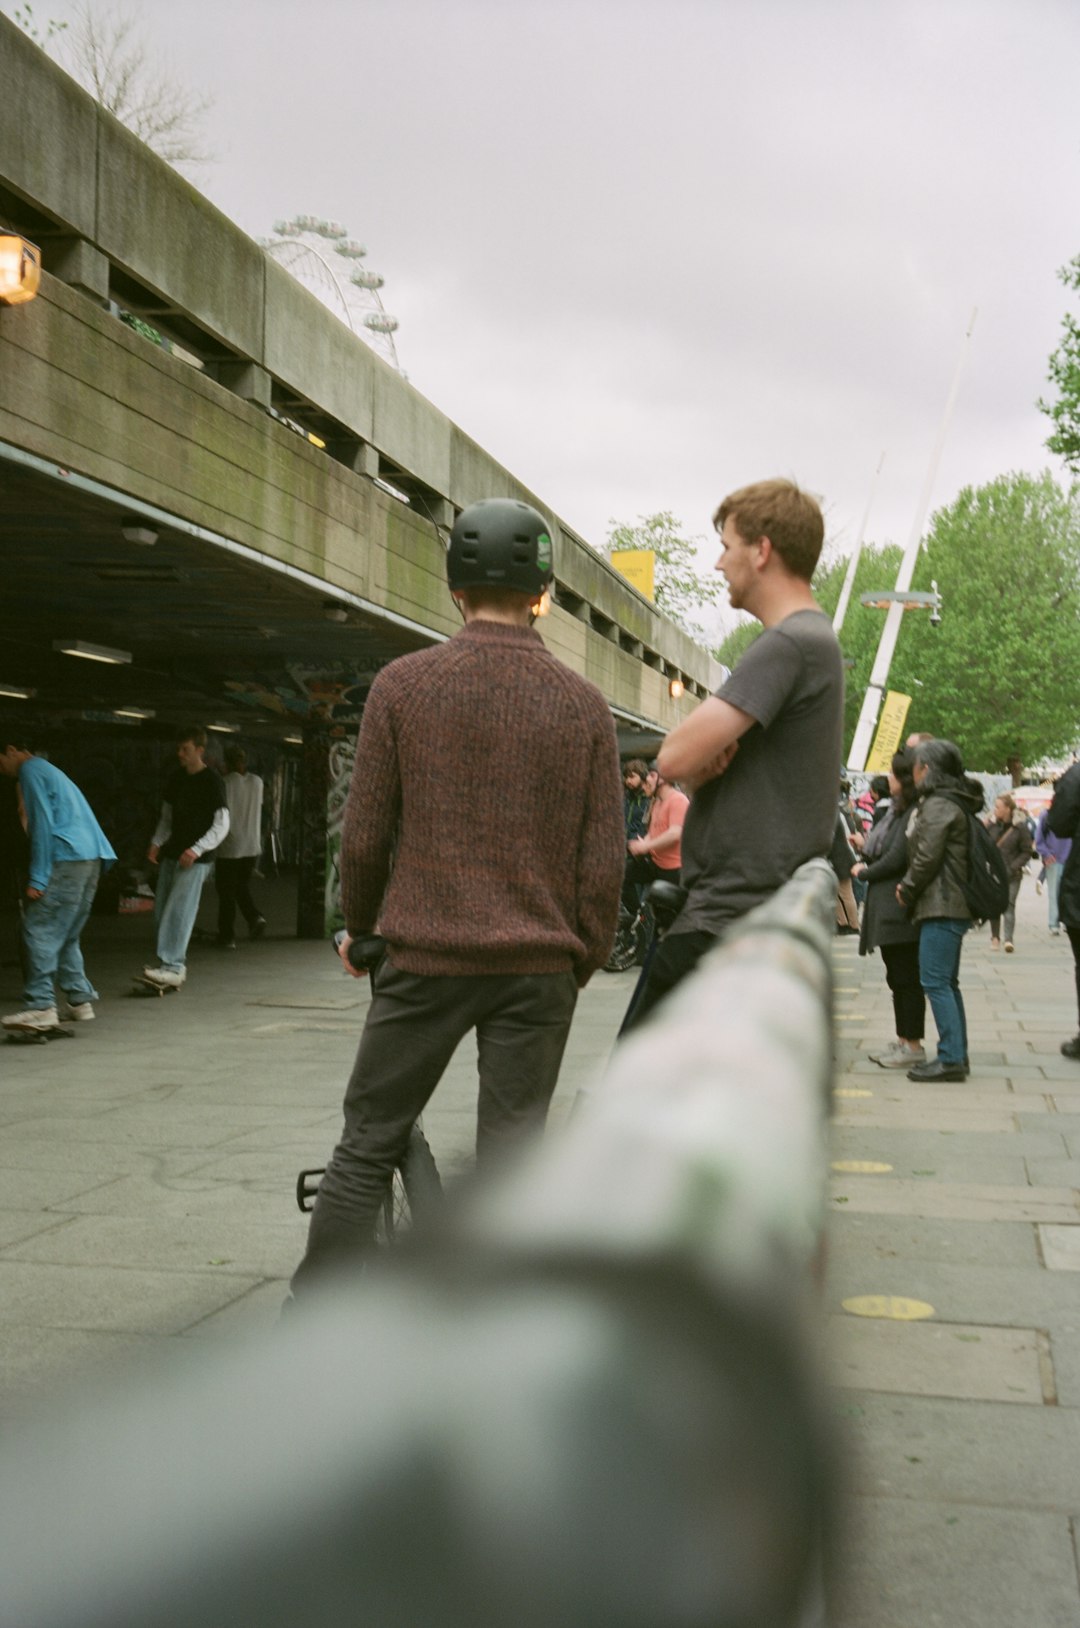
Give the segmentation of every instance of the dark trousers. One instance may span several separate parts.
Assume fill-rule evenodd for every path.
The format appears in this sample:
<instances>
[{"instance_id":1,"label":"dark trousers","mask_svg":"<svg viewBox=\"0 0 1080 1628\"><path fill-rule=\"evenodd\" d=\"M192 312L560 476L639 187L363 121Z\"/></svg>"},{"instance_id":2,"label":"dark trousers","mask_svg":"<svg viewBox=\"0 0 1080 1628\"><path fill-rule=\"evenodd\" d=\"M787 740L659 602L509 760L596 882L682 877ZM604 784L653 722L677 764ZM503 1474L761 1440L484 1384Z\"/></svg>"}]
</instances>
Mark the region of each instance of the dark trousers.
<instances>
[{"instance_id":1,"label":"dark trousers","mask_svg":"<svg viewBox=\"0 0 1080 1628\"><path fill-rule=\"evenodd\" d=\"M544 1128L578 994L572 973L471 976L423 976L398 970L385 956L374 973L372 1000L345 1097L343 1133L323 1177L312 1214L306 1253L293 1279L294 1294L331 1269L358 1264L371 1242L379 1208L414 1124L428 1102L461 1039L476 1030L479 1078L476 1156L481 1166Z\"/></svg>"},{"instance_id":2,"label":"dark trousers","mask_svg":"<svg viewBox=\"0 0 1080 1628\"><path fill-rule=\"evenodd\" d=\"M885 967L887 984L892 994L897 1036L907 1040L923 1040L925 1031L925 995L920 981L918 940L902 943L882 944L880 948Z\"/></svg>"},{"instance_id":3,"label":"dark trousers","mask_svg":"<svg viewBox=\"0 0 1080 1628\"><path fill-rule=\"evenodd\" d=\"M251 896L249 883L256 864L256 855L237 859L218 859L215 864L215 884L218 895L218 938L228 940L233 937L236 910L237 906L249 928L262 919L261 914Z\"/></svg>"},{"instance_id":4,"label":"dark trousers","mask_svg":"<svg viewBox=\"0 0 1080 1628\"><path fill-rule=\"evenodd\" d=\"M644 966L619 1032L619 1040L642 1024L656 1007L696 966L698 962L717 941L716 935L700 931L667 936L656 942Z\"/></svg>"},{"instance_id":5,"label":"dark trousers","mask_svg":"<svg viewBox=\"0 0 1080 1628\"><path fill-rule=\"evenodd\" d=\"M1080 927L1065 926L1072 950L1074 961L1078 1011L1078 1021L1080 1021Z\"/></svg>"},{"instance_id":6,"label":"dark trousers","mask_svg":"<svg viewBox=\"0 0 1080 1628\"><path fill-rule=\"evenodd\" d=\"M636 915L642 889L655 881L662 880L680 884L680 868L662 868L648 855L629 857L626 863L621 899L622 906L632 915Z\"/></svg>"}]
</instances>

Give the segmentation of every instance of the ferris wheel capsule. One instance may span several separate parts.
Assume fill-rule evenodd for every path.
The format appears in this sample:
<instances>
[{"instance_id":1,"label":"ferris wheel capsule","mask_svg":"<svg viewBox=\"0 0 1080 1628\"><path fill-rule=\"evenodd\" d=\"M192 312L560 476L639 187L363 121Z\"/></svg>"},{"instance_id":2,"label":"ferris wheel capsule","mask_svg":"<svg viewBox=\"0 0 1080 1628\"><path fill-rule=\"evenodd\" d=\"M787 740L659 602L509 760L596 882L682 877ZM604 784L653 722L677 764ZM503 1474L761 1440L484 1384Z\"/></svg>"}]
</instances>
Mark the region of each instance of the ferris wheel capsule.
<instances>
[{"instance_id":1,"label":"ferris wheel capsule","mask_svg":"<svg viewBox=\"0 0 1080 1628\"><path fill-rule=\"evenodd\" d=\"M385 280L381 275L363 267L352 272L349 279L351 283L360 288L370 291L374 291L383 287Z\"/></svg>"},{"instance_id":2,"label":"ferris wheel capsule","mask_svg":"<svg viewBox=\"0 0 1080 1628\"><path fill-rule=\"evenodd\" d=\"M334 247L335 253L349 259L359 259L365 257L367 253L367 247L356 240L346 239L335 243Z\"/></svg>"},{"instance_id":3,"label":"ferris wheel capsule","mask_svg":"<svg viewBox=\"0 0 1080 1628\"><path fill-rule=\"evenodd\" d=\"M371 312L363 318L363 325L374 332L385 334L392 334L399 326L398 319L385 311Z\"/></svg>"}]
</instances>

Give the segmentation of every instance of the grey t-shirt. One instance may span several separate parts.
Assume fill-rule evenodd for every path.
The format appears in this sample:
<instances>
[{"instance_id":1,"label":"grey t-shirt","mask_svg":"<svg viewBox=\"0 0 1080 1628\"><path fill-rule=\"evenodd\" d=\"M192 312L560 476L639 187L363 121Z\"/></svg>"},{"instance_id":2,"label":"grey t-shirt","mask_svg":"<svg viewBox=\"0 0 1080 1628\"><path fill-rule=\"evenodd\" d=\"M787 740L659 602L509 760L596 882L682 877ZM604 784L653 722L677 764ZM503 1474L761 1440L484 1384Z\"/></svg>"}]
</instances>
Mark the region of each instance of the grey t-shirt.
<instances>
[{"instance_id":1,"label":"grey t-shirt","mask_svg":"<svg viewBox=\"0 0 1080 1628\"><path fill-rule=\"evenodd\" d=\"M821 612L803 609L761 633L716 695L757 720L741 739L727 772L701 786L692 797L682 835L682 881L690 896L671 929L673 935L697 930L720 934L728 924L773 895L805 860L828 854L837 818L843 719L843 670L840 650L829 619Z\"/></svg>"}]
</instances>

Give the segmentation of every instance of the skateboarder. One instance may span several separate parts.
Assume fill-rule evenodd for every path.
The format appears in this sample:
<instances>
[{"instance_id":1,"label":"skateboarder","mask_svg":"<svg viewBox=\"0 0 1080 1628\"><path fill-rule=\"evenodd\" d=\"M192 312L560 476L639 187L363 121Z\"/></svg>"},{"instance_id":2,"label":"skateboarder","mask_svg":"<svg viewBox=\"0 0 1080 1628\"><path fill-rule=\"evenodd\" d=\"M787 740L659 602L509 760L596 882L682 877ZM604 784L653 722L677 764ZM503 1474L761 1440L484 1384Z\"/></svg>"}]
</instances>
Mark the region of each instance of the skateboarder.
<instances>
[{"instance_id":1,"label":"skateboarder","mask_svg":"<svg viewBox=\"0 0 1080 1628\"><path fill-rule=\"evenodd\" d=\"M26 963L25 1010L2 1018L2 1027L11 1034L46 1034L61 1029L54 985L59 984L64 995L63 1018L79 1021L92 1020L98 994L85 973L79 938L88 918L103 867L117 858L80 789L64 774L44 758L34 756L24 743L0 740L0 772L16 780L22 817L29 837L30 853L28 878L22 903L22 929Z\"/></svg>"},{"instance_id":2,"label":"skateboarder","mask_svg":"<svg viewBox=\"0 0 1080 1628\"><path fill-rule=\"evenodd\" d=\"M178 767L167 782L160 818L148 851L148 859L159 866L159 879L155 897L156 947L159 965L146 967L135 983L162 991L181 988L186 979L186 953L197 915L202 890L215 851L229 830L229 818L222 778L205 764L206 731L196 726L183 731L177 742Z\"/></svg>"}]
</instances>

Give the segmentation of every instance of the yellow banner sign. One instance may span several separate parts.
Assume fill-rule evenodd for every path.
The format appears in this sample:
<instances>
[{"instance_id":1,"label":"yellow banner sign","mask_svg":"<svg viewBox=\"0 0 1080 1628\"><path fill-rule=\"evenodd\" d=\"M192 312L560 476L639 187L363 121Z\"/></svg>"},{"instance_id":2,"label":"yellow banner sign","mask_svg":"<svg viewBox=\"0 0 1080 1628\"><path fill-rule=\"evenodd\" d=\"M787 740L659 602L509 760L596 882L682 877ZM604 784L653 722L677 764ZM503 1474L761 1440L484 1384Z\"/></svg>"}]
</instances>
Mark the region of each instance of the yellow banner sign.
<instances>
[{"instance_id":1,"label":"yellow banner sign","mask_svg":"<svg viewBox=\"0 0 1080 1628\"><path fill-rule=\"evenodd\" d=\"M882 774L888 771L893 756L899 748L911 699L908 695L889 691L886 695L873 745L866 763L866 772L870 774Z\"/></svg>"},{"instance_id":2,"label":"yellow banner sign","mask_svg":"<svg viewBox=\"0 0 1080 1628\"><path fill-rule=\"evenodd\" d=\"M612 552L609 559L613 566L637 591L650 600L654 599L654 581L655 553L651 550L621 550Z\"/></svg>"}]
</instances>

